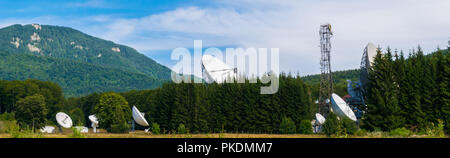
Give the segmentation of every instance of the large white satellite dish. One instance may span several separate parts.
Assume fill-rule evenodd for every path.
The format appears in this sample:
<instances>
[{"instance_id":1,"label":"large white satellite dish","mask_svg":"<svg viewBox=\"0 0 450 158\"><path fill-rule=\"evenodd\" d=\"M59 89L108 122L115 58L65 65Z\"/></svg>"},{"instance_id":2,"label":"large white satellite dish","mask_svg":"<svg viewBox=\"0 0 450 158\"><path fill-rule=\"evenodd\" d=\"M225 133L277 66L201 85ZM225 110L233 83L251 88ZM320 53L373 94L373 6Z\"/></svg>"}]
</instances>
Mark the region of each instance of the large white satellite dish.
<instances>
[{"instance_id":1,"label":"large white satellite dish","mask_svg":"<svg viewBox=\"0 0 450 158\"><path fill-rule=\"evenodd\" d=\"M88 128L84 126L76 126L74 127L82 133L88 133Z\"/></svg>"},{"instance_id":2,"label":"large white satellite dish","mask_svg":"<svg viewBox=\"0 0 450 158\"><path fill-rule=\"evenodd\" d=\"M237 74L237 69L230 66L226 64L221 60L213 56L209 55L205 54L207 55L203 55L202 60L202 67L204 70L203 75L203 79L208 83L216 82L217 83L224 83L228 77L229 78L235 79Z\"/></svg>"},{"instance_id":3,"label":"large white satellite dish","mask_svg":"<svg viewBox=\"0 0 450 158\"><path fill-rule=\"evenodd\" d=\"M149 126L149 125L145 118L144 119L144 115L134 106L132 108L132 114L134 121L138 124L142 126Z\"/></svg>"},{"instance_id":4,"label":"large white satellite dish","mask_svg":"<svg viewBox=\"0 0 450 158\"><path fill-rule=\"evenodd\" d=\"M365 47L361 61L360 70L360 80L362 84L365 87L367 85L368 81L368 75L370 70L374 63L374 60L377 54L377 48L374 44L370 43Z\"/></svg>"},{"instance_id":5,"label":"large white satellite dish","mask_svg":"<svg viewBox=\"0 0 450 158\"><path fill-rule=\"evenodd\" d=\"M333 93L331 99L333 112L338 116L341 117L346 117L354 121L357 121L357 119L353 111L352 110L342 98L337 95L338 94Z\"/></svg>"},{"instance_id":6,"label":"large white satellite dish","mask_svg":"<svg viewBox=\"0 0 450 158\"><path fill-rule=\"evenodd\" d=\"M320 125L324 124L326 119L325 120L325 116L324 118L321 114L317 113L315 115L317 124Z\"/></svg>"},{"instance_id":7,"label":"large white satellite dish","mask_svg":"<svg viewBox=\"0 0 450 158\"><path fill-rule=\"evenodd\" d=\"M41 128L40 131L40 132L45 133L54 133L55 127L51 126L45 126Z\"/></svg>"},{"instance_id":8,"label":"large white satellite dish","mask_svg":"<svg viewBox=\"0 0 450 158\"><path fill-rule=\"evenodd\" d=\"M70 117L66 114L62 112L58 112L56 115L56 120L59 125L65 128L71 128L73 124L72 125L72 121Z\"/></svg>"},{"instance_id":9,"label":"large white satellite dish","mask_svg":"<svg viewBox=\"0 0 450 158\"><path fill-rule=\"evenodd\" d=\"M366 46L366 50L365 50L367 54L367 56L365 60L368 61L369 67L369 68L372 67L372 66L374 62L374 58L376 57L377 53L377 49L375 45L371 43L370 43Z\"/></svg>"},{"instance_id":10,"label":"large white satellite dish","mask_svg":"<svg viewBox=\"0 0 450 158\"><path fill-rule=\"evenodd\" d=\"M95 115L91 115L88 117L89 119L92 123L91 125L93 129L93 132L96 133L97 132L96 128L99 127L98 122L99 124L97 117Z\"/></svg>"}]
</instances>

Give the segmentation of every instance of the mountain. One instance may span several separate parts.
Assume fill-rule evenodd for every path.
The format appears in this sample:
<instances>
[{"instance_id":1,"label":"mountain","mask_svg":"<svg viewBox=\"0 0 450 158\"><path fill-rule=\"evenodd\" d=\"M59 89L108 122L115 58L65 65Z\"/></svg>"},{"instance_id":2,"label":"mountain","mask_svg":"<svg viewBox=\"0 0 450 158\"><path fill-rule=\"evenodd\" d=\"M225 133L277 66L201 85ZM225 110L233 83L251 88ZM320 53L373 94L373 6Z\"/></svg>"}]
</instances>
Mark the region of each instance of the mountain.
<instances>
[{"instance_id":1,"label":"mountain","mask_svg":"<svg viewBox=\"0 0 450 158\"><path fill-rule=\"evenodd\" d=\"M14 25L0 29L0 79L7 80L14 80L35 79L54 82L58 84L62 87L66 97L83 95L95 92L116 91L121 92L136 89L151 89L160 86L162 83L170 80L171 70L165 66L161 65L132 48L88 35L74 29L66 27L32 24L30 25Z\"/></svg>"}]
</instances>

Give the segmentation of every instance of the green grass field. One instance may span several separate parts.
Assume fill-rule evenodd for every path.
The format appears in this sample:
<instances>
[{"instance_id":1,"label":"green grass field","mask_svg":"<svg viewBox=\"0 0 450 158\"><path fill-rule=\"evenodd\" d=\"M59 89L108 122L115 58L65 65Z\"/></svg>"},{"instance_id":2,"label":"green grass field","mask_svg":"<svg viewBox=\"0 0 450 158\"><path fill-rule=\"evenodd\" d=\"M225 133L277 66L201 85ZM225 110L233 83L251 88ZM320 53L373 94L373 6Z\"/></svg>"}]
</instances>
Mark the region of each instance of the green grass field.
<instances>
[{"instance_id":1,"label":"green grass field","mask_svg":"<svg viewBox=\"0 0 450 158\"><path fill-rule=\"evenodd\" d=\"M142 131L133 132L121 134L107 133L103 132L99 133L84 133L81 135L85 138L435 138L437 137L427 135L423 135L413 134L409 136L392 136L385 132L370 132L363 135L358 136L354 135L344 136L333 136L329 137L325 135L321 134L265 134L255 134L233 133L224 133L202 134L160 134L156 135ZM39 133L31 134L29 133L24 135L23 137L28 138L73 138L72 132L68 130L64 130L63 133L49 134L45 134ZM14 135L7 133L1 133L0 138L12 138ZM443 138L449 138L448 135Z\"/></svg>"}]
</instances>

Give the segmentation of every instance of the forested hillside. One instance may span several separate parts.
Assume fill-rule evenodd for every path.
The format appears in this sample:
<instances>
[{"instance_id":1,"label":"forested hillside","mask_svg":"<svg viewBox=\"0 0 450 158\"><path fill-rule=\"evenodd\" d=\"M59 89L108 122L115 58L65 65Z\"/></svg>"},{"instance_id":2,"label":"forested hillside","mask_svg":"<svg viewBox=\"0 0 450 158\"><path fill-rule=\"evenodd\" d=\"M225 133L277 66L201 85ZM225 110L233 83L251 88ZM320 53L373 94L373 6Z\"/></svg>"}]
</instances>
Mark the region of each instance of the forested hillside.
<instances>
[{"instance_id":1,"label":"forested hillside","mask_svg":"<svg viewBox=\"0 0 450 158\"><path fill-rule=\"evenodd\" d=\"M32 24L34 25L14 25L0 29L0 64L0 79L11 80L36 79L55 82L62 87L66 96L79 96L95 92L116 91L125 91L135 89L150 89L160 86L165 81L170 79L171 70L157 63L153 60L138 52L132 48L90 36L79 31L65 27L42 25Z\"/></svg>"},{"instance_id":2,"label":"forested hillside","mask_svg":"<svg viewBox=\"0 0 450 158\"><path fill-rule=\"evenodd\" d=\"M347 80L352 80L350 81L355 82L359 81L360 73L359 69L354 69L352 70L348 70L336 71L332 73L333 81L333 85L335 92L336 93L341 96L341 97L346 95L347 93ZM312 95L312 96L314 100L318 99L320 84L320 74L316 74L314 75L309 75L302 77L305 83L311 87Z\"/></svg>"}]
</instances>

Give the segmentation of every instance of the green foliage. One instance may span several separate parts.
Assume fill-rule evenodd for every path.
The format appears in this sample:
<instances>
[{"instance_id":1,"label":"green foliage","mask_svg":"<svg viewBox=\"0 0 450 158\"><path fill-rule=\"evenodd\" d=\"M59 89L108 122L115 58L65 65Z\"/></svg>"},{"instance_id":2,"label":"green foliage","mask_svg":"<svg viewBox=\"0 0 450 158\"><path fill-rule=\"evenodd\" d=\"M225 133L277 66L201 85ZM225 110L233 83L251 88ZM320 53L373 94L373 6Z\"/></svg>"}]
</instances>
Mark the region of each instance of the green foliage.
<instances>
[{"instance_id":1,"label":"green foliage","mask_svg":"<svg viewBox=\"0 0 450 158\"><path fill-rule=\"evenodd\" d=\"M160 134L160 128L159 124L155 123L152 123L152 128L151 129L153 134Z\"/></svg>"},{"instance_id":2,"label":"green foliage","mask_svg":"<svg viewBox=\"0 0 450 158\"><path fill-rule=\"evenodd\" d=\"M130 129L130 125L125 122L126 123L120 123L111 125L111 127L109 131L107 132L116 133L128 133Z\"/></svg>"},{"instance_id":3,"label":"green foliage","mask_svg":"<svg viewBox=\"0 0 450 158\"><path fill-rule=\"evenodd\" d=\"M15 120L15 113L11 112L13 113L4 112L6 113L0 114L0 122L2 120L6 121L10 121Z\"/></svg>"},{"instance_id":4,"label":"green foliage","mask_svg":"<svg viewBox=\"0 0 450 158\"><path fill-rule=\"evenodd\" d=\"M70 28L54 26L42 25L42 29L37 30L30 25L14 25L0 29L0 79L11 80L22 80L31 78L58 83L64 90L65 96L78 96L96 92L116 91L120 92L135 89L148 89L158 87L164 82L170 79L171 70L165 66L161 65L132 48L90 36L76 30ZM31 52L26 45L33 45L41 50L38 52ZM29 37L35 33L40 37L40 41L31 41ZM10 43L17 38L21 39L18 47ZM112 48L119 48L120 52L113 51Z\"/></svg>"},{"instance_id":5,"label":"green foliage","mask_svg":"<svg viewBox=\"0 0 450 158\"><path fill-rule=\"evenodd\" d=\"M403 127L401 128L397 128L393 130L392 129L389 133L390 136L399 137L409 137L412 133L411 131Z\"/></svg>"},{"instance_id":6,"label":"green foliage","mask_svg":"<svg viewBox=\"0 0 450 158\"><path fill-rule=\"evenodd\" d=\"M313 134L313 131L311 122L308 120L302 120L299 127L298 132L300 132L302 134Z\"/></svg>"},{"instance_id":7,"label":"green foliage","mask_svg":"<svg viewBox=\"0 0 450 158\"><path fill-rule=\"evenodd\" d=\"M45 99L46 107L48 111L46 116L47 120L55 122L55 114L61 110L64 100L61 88L56 84L49 82L35 80L15 81L10 81L0 80L0 100L1 98L0 107L0 113L8 112L9 113L13 113L16 111L17 105L18 100L23 98L37 94L42 95Z\"/></svg>"},{"instance_id":8,"label":"green foliage","mask_svg":"<svg viewBox=\"0 0 450 158\"><path fill-rule=\"evenodd\" d=\"M179 134L186 134L187 133L187 129L185 128L184 124L180 124L178 127L177 132Z\"/></svg>"},{"instance_id":9,"label":"green foliage","mask_svg":"<svg viewBox=\"0 0 450 158\"><path fill-rule=\"evenodd\" d=\"M344 117L342 120L341 118L342 126L345 130L347 134L353 135L358 131L358 127L355 122L351 120L348 118Z\"/></svg>"},{"instance_id":10,"label":"green foliage","mask_svg":"<svg viewBox=\"0 0 450 158\"><path fill-rule=\"evenodd\" d=\"M354 69L350 70L336 71L332 73L333 81L333 86L336 94L340 96L345 96L347 93L347 80L358 81L360 76L360 70L358 69ZM313 75L309 75L302 77L302 78L307 85L311 86L312 94L312 98L313 100L317 100L319 96L319 94L320 74L317 74Z\"/></svg>"},{"instance_id":11,"label":"green foliage","mask_svg":"<svg viewBox=\"0 0 450 158\"><path fill-rule=\"evenodd\" d=\"M368 131L364 129L358 129L354 134L354 135L359 136L366 136L368 133Z\"/></svg>"},{"instance_id":12,"label":"green foliage","mask_svg":"<svg viewBox=\"0 0 450 158\"><path fill-rule=\"evenodd\" d=\"M325 123L322 126L322 130L326 135L330 136L338 133L339 129L339 120L338 120L336 115L332 112L330 112L326 117Z\"/></svg>"},{"instance_id":13,"label":"green foliage","mask_svg":"<svg viewBox=\"0 0 450 158\"><path fill-rule=\"evenodd\" d=\"M296 132L296 128L295 124L292 120L291 118L285 117L284 117L281 122L279 131L281 132L279 133L286 134L294 134Z\"/></svg>"},{"instance_id":14,"label":"green foliage","mask_svg":"<svg viewBox=\"0 0 450 158\"><path fill-rule=\"evenodd\" d=\"M410 53L409 57L405 59L401 51L399 56L396 50L393 57L390 49L388 48L386 53L382 55L382 51L378 49L378 54L373 65L372 70L369 74L369 83L366 102L368 110L364 116L364 128L371 130L380 129L383 131L391 131L403 127L416 132L422 132L426 131L430 123L438 124L438 120L443 120L444 131L448 132L449 127L450 105L448 85L450 72L448 63L450 59L449 50L440 50L425 56L419 46L418 49Z\"/></svg>"},{"instance_id":15,"label":"green foliage","mask_svg":"<svg viewBox=\"0 0 450 158\"><path fill-rule=\"evenodd\" d=\"M102 95L101 96L99 102L95 107L94 110L99 121L100 123L101 121L100 127L105 129L109 132L118 132L122 133L126 131L123 130L129 125L125 125L130 119L131 121L131 111L127 101L126 102L125 98L118 94L113 92L109 92L111 93L106 93ZM127 132L129 129L128 127Z\"/></svg>"},{"instance_id":16,"label":"green foliage","mask_svg":"<svg viewBox=\"0 0 450 158\"><path fill-rule=\"evenodd\" d=\"M81 133L81 129L79 128L72 127L72 134L68 136L70 137L68 138L87 138L87 136L85 134Z\"/></svg>"},{"instance_id":17,"label":"green foliage","mask_svg":"<svg viewBox=\"0 0 450 158\"><path fill-rule=\"evenodd\" d=\"M15 117L16 119L22 127L26 127L27 126L32 127L32 129L39 129L45 125L46 121L47 108L46 107L45 99L42 95L38 94L30 96L28 96L18 100L17 105L17 107Z\"/></svg>"},{"instance_id":18,"label":"green foliage","mask_svg":"<svg viewBox=\"0 0 450 158\"><path fill-rule=\"evenodd\" d=\"M25 128L19 129L19 127L18 126L14 126L9 132L12 138L41 138L43 137L42 133L38 132L34 132L34 130L27 127Z\"/></svg>"},{"instance_id":19,"label":"green foliage","mask_svg":"<svg viewBox=\"0 0 450 158\"><path fill-rule=\"evenodd\" d=\"M15 131L19 131L20 128L18 124L17 125L17 121L13 120L7 120L9 121L4 120L2 121L0 121L0 133L11 133Z\"/></svg>"},{"instance_id":20,"label":"green foliage","mask_svg":"<svg viewBox=\"0 0 450 158\"><path fill-rule=\"evenodd\" d=\"M445 138L444 122L442 120L438 120L438 124L436 125L433 123L431 123L431 126L427 128L426 133L429 136L434 137Z\"/></svg>"}]
</instances>

